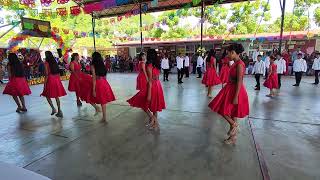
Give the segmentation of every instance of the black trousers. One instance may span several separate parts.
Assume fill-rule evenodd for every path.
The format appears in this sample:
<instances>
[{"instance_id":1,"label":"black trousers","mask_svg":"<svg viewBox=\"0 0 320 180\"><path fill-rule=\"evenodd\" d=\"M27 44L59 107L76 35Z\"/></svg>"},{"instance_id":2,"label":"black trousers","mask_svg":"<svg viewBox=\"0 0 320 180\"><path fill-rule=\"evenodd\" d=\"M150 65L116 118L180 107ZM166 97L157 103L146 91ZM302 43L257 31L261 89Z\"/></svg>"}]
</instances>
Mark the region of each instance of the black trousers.
<instances>
[{"instance_id":1,"label":"black trousers","mask_svg":"<svg viewBox=\"0 0 320 180\"><path fill-rule=\"evenodd\" d=\"M197 70L196 65L198 64L194 63L193 64L192 68L193 66L192 71L193 72L191 73L196 74L196 68Z\"/></svg>"},{"instance_id":2,"label":"black trousers","mask_svg":"<svg viewBox=\"0 0 320 180\"><path fill-rule=\"evenodd\" d=\"M260 76L263 74L255 74L256 84L256 88L260 89Z\"/></svg>"},{"instance_id":3,"label":"black trousers","mask_svg":"<svg viewBox=\"0 0 320 180\"><path fill-rule=\"evenodd\" d=\"M281 87L281 78L282 74L278 74L278 89L282 88Z\"/></svg>"},{"instance_id":4,"label":"black trousers","mask_svg":"<svg viewBox=\"0 0 320 180\"><path fill-rule=\"evenodd\" d=\"M301 81L303 72L295 72L296 85L298 85L299 86Z\"/></svg>"},{"instance_id":5,"label":"black trousers","mask_svg":"<svg viewBox=\"0 0 320 180\"><path fill-rule=\"evenodd\" d=\"M186 77L188 78L189 76L189 67L184 67Z\"/></svg>"},{"instance_id":6,"label":"black trousers","mask_svg":"<svg viewBox=\"0 0 320 180\"><path fill-rule=\"evenodd\" d=\"M177 69L178 71L178 83L181 82L182 82L183 74L183 72L184 68L180 68L182 69Z\"/></svg>"},{"instance_id":7,"label":"black trousers","mask_svg":"<svg viewBox=\"0 0 320 180\"><path fill-rule=\"evenodd\" d=\"M315 73L315 84L319 84L319 74L320 70L315 70L314 75Z\"/></svg>"},{"instance_id":8,"label":"black trousers","mask_svg":"<svg viewBox=\"0 0 320 180\"><path fill-rule=\"evenodd\" d=\"M197 67L197 69L198 77L201 78L202 76L202 68L201 67Z\"/></svg>"},{"instance_id":9,"label":"black trousers","mask_svg":"<svg viewBox=\"0 0 320 180\"><path fill-rule=\"evenodd\" d=\"M169 73L169 69L163 69L163 78L164 82L166 79L168 82Z\"/></svg>"}]
</instances>

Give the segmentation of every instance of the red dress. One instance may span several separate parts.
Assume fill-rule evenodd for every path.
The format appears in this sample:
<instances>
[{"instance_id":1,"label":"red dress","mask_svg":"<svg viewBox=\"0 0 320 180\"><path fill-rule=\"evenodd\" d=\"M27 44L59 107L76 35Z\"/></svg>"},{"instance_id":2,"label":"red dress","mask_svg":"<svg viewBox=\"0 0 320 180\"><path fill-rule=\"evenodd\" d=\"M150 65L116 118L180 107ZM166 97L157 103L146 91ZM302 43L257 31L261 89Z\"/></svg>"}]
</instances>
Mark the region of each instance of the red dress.
<instances>
[{"instance_id":1,"label":"red dress","mask_svg":"<svg viewBox=\"0 0 320 180\"><path fill-rule=\"evenodd\" d=\"M3 92L3 94L7 94L13 96L19 96L30 95L31 93L31 91L28 85L25 77L10 77L8 82Z\"/></svg>"},{"instance_id":2,"label":"red dress","mask_svg":"<svg viewBox=\"0 0 320 180\"><path fill-rule=\"evenodd\" d=\"M212 86L216 85L221 84L221 80L220 80L218 75L217 74L215 67L214 69L215 58L211 57L209 64L206 69L206 71L203 78L202 83L207 86Z\"/></svg>"},{"instance_id":3,"label":"red dress","mask_svg":"<svg viewBox=\"0 0 320 180\"><path fill-rule=\"evenodd\" d=\"M268 77L263 84L266 87L270 89L278 89L278 81L277 66L274 62L272 65L271 63L269 68L272 72Z\"/></svg>"},{"instance_id":4,"label":"red dress","mask_svg":"<svg viewBox=\"0 0 320 180\"><path fill-rule=\"evenodd\" d=\"M147 66L149 67L147 68L152 68L152 76L151 95L151 100L149 103L147 100L147 96L148 90L146 85L144 89L143 87L138 93L128 100L126 101L131 105L129 106L141 108L145 110L150 109L150 111L154 112L161 111L166 108L165 102L164 99L163 90L161 84L159 80L160 71L156 68L154 68L151 64Z\"/></svg>"},{"instance_id":5,"label":"red dress","mask_svg":"<svg viewBox=\"0 0 320 180\"><path fill-rule=\"evenodd\" d=\"M229 80L227 84L220 91L214 99L208 105L211 110L223 116L224 115L228 116L233 117L243 118L249 114L249 104L247 92L245 88L244 84L241 85L238 97L238 103L237 105L233 104L233 100L236 92L237 65L241 65L243 68L242 77L245 73L245 65L243 61L240 60L236 62L230 67L229 78Z\"/></svg>"},{"instance_id":6,"label":"red dress","mask_svg":"<svg viewBox=\"0 0 320 180\"><path fill-rule=\"evenodd\" d=\"M96 76L96 97L93 96L93 80L91 76L87 74L82 74L80 82L80 86L81 86L79 95L81 100L87 102L87 103L98 104L106 104L115 100L115 97L113 92L108 82L105 77L100 76Z\"/></svg>"},{"instance_id":7,"label":"red dress","mask_svg":"<svg viewBox=\"0 0 320 180\"><path fill-rule=\"evenodd\" d=\"M229 58L225 57L226 58L222 59L222 67L220 71L220 74L219 74L221 82L223 83L227 83L229 79L229 73L230 69L229 64Z\"/></svg>"},{"instance_id":8,"label":"red dress","mask_svg":"<svg viewBox=\"0 0 320 180\"><path fill-rule=\"evenodd\" d=\"M45 65L48 70L48 74L47 81L44 85L44 88L42 94L41 92L41 96L43 96L49 98L56 98L67 95L66 94L66 92L61 82L60 75L58 74L51 74L49 65L46 61L45 64Z\"/></svg>"},{"instance_id":9,"label":"red dress","mask_svg":"<svg viewBox=\"0 0 320 180\"><path fill-rule=\"evenodd\" d=\"M136 90L140 90L145 88L147 85L147 80L142 68L142 67L145 63L142 61L140 61L139 64L138 68L139 72L138 77L137 75L137 79Z\"/></svg>"},{"instance_id":10,"label":"red dress","mask_svg":"<svg viewBox=\"0 0 320 180\"><path fill-rule=\"evenodd\" d=\"M79 77L80 79L81 70L81 66L78 62L74 61L73 60L70 64L70 68L72 63L73 64L74 70L71 74L68 87L68 90L72 92L76 92L77 96L79 95L80 91L80 81Z\"/></svg>"}]
</instances>

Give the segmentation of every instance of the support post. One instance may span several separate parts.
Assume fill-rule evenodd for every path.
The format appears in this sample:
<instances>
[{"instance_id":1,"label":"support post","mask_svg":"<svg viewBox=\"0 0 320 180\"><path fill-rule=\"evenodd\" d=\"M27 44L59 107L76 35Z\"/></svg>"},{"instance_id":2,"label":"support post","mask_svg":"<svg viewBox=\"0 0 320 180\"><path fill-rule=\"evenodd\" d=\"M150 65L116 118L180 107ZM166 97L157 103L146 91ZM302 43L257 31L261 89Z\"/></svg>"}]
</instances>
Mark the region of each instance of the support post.
<instances>
[{"instance_id":1,"label":"support post","mask_svg":"<svg viewBox=\"0 0 320 180\"><path fill-rule=\"evenodd\" d=\"M12 27L0 36L0 39L10 32L12 30L22 22L20 22L14 25L12 26L14 27Z\"/></svg>"},{"instance_id":2,"label":"support post","mask_svg":"<svg viewBox=\"0 0 320 180\"><path fill-rule=\"evenodd\" d=\"M94 50L96 53L96 45L95 32L95 20L93 16L93 13L92 15L92 30L93 36Z\"/></svg>"},{"instance_id":3,"label":"support post","mask_svg":"<svg viewBox=\"0 0 320 180\"><path fill-rule=\"evenodd\" d=\"M142 24L142 3L141 2L139 8L140 6L140 12L139 10L140 14L140 43L141 53L143 50L143 39Z\"/></svg>"},{"instance_id":4,"label":"support post","mask_svg":"<svg viewBox=\"0 0 320 180\"><path fill-rule=\"evenodd\" d=\"M43 37L38 47L39 50L43 42L44 38Z\"/></svg>"},{"instance_id":5,"label":"support post","mask_svg":"<svg viewBox=\"0 0 320 180\"><path fill-rule=\"evenodd\" d=\"M282 7L281 4L281 0L279 1L280 3L282 15L281 18L281 25L280 34L279 49L279 53L281 53L282 49L283 32L284 26L285 9L286 4L286 0L283 0L282 3Z\"/></svg>"},{"instance_id":6,"label":"support post","mask_svg":"<svg viewBox=\"0 0 320 180\"><path fill-rule=\"evenodd\" d=\"M201 36L200 34L201 41L201 45L200 43L201 50L203 47L203 26L204 12L204 2L205 4L204 0L202 0L201 5L201 22L200 20L201 26Z\"/></svg>"}]
</instances>

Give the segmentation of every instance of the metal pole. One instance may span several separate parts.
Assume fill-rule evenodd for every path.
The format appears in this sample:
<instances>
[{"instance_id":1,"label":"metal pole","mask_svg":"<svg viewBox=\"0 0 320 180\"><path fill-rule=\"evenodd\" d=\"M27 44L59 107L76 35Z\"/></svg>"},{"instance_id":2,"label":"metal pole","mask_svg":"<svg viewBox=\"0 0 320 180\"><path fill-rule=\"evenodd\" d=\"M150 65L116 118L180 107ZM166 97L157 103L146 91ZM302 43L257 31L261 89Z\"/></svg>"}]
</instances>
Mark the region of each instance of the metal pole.
<instances>
[{"instance_id":1,"label":"metal pole","mask_svg":"<svg viewBox=\"0 0 320 180\"><path fill-rule=\"evenodd\" d=\"M20 24L20 22L16 24L8 30L3 34L0 36L1 39L3 37L7 34L13 29Z\"/></svg>"},{"instance_id":2,"label":"metal pole","mask_svg":"<svg viewBox=\"0 0 320 180\"><path fill-rule=\"evenodd\" d=\"M93 13L92 16L92 31L93 35L94 49L95 53L96 51L96 46L95 33L95 20L93 16Z\"/></svg>"},{"instance_id":3,"label":"metal pole","mask_svg":"<svg viewBox=\"0 0 320 180\"><path fill-rule=\"evenodd\" d=\"M282 6L281 9L282 12L281 21L280 37L279 48L279 53L281 53L282 45L283 36L284 22L285 12L286 0L283 0ZM280 4L281 6L281 3Z\"/></svg>"},{"instance_id":4,"label":"metal pole","mask_svg":"<svg viewBox=\"0 0 320 180\"><path fill-rule=\"evenodd\" d=\"M141 53L143 50L143 39L142 24L142 5L140 2L140 43Z\"/></svg>"},{"instance_id":5,"label":"metal pole","mask_svg":"<svg viewBox=\"0 0 320 180\"><path fill-rule=\"evenodd\" d=\"M202 0L201 4L202 2L201 7L201 22L200 20L201 24L201 37L200 35L201 39L201 46L200 46L202 50L203 44L203 25L204 11L204 0Z\"/></svg>"},{"instance_id":6,"label":"metal pole","mask_svg":"<svg viewBox=\"0 0 320 180\"><path fill-rule=\"evenodd\" d=\"M38 47L39 50L43 42L44 38L43 37Z\"/></svg>"}]
</instances>

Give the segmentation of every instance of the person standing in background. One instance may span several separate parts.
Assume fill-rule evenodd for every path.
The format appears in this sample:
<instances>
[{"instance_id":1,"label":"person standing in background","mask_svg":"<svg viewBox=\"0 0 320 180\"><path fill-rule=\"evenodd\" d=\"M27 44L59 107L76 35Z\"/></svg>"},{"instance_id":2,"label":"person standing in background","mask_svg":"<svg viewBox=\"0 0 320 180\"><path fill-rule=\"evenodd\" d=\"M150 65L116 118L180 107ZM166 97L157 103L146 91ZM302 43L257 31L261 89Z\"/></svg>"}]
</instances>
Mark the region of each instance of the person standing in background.
<instances>
[{"instance_id":1,"label":"person standing in background","mask_svg":"<svg viewBox=\"0 0 320 180\"><path fill-rule=\"evenodd\" d=\"M257 63L256 61L253 68L252 74L256 75L255 76L256 83L255 90L260 90L260 76L264 76L266 71L265 72L266 67L264 62L262 60L262 56L260 55L258 55L257 59Z\"/></svg>"},{"instance_id":2,"label":"person standing in background","mask_svg":"<svg viewBox=\"0 0 320 180\"><path fill-rule=\"evenodd\" d=\"M316 52L316 56L313 62L312 68L314 71L315 79L315 83L312 83L316 85L319 84L319 80L320 64L320 52Z\"/></svg>"},{"instance_id":3,"label":"person standing in background","mask_svg":"<svg viewBox=\"0 0 320 180\"><path fill-rule=\"evenodd\" d=\"M168 80L169 74L169 69L170 69L168 56L165 54L164 54L162 59L161 60L161 67L163 70L163 81L170 81Z\"/></svg>"},{"instance_id":4,"label":"person standing in background","mask_svg":"<svg viewBox=\"0 0 320 180\"><path fill-rule=\"evenodd\" d=\"M3 84L3 78L5 71L4 71L2 63L0 63L0 83Z\"/></svg>"},{"instance_id":5,"label":"person standing in background","mask_svg":"<svg viewBox=\"0 0 320 180\"><path fill-rule=\"evenodd\" d=\"M190 60L188 54L186 54L184 58L184 66L186 78L189 78L189 70Z\"/></svg>"},{"instance_id":6,"label":"person standing in background","mask_svg":"<svg viewBox=\"0 0 320 180\"><path fill-rule=\"evenodd\" d=\"M252 54L252 58L253 62L256 62L257 60L258 55L260 55L259 48L257 48Z\"/></svg>"},{"instance_id":7,"label":"person standing in background","mask_svg":"<svg viewBox=\"0 0 320 180\"><path fill-rule=\"evenodd\" d=\"M179 53L179 54L176 58L177 67L178 75L178 84L184 83L182 82L183 74L184 67L183 63L184 65L184 60L182 56L181 57L181 53Z\"/></svg>"},{"instance_id":8,"label":"person standing in background","mask_svg":"<svg viewBox=\"0 0 320 180\"><path fill-rule=\"evenodd\" d=\"M198 55L197 60L197 64L196 68L197 66L198 77L196 78L202 78L202 70L204 62L204 61L200 53L196 54Z\"/></svg>"},{"instance_id":9,"label":"person standing in background","mask_svg":"<svg viewBox=\"0 0 320 180\"><path fill-rule=\"evenodd\" d=\"M281 87L281 76L284 75L287 69L286 68L286 61L282 58L280 53L278 53L276 57L276 60L274 62L277 66L278 83L278 89L282 88Z\"/></svg>"},{"instance_id":10,"label":"person standing in background","mask_svg":"<svg viewBox=\"0 0 320 180\"><path fill-rule=\"evenodd\" d=\"M293 70L295 73L296 84L292 85L295 86L299 86L302 78L303 72L306 72L307 70L307 66L306 61L301 57L303 56L302 53L298 53L298 59L296 59L293 63Z\"/></svg>"},{"instance_id":11,"label":"person standing in background","mask_svg":"<svg viewBox=\"0 0 320 180\"><path fill-rule=\"evenodd\" d=\"M197 65L197 56L198 55L194 54L191 59L192 67L192 73L195 74L196 74L196 71L197 67L196 69Z\"/></svg>"}]
</instances>

